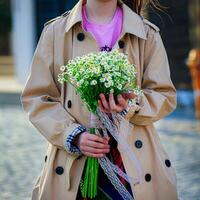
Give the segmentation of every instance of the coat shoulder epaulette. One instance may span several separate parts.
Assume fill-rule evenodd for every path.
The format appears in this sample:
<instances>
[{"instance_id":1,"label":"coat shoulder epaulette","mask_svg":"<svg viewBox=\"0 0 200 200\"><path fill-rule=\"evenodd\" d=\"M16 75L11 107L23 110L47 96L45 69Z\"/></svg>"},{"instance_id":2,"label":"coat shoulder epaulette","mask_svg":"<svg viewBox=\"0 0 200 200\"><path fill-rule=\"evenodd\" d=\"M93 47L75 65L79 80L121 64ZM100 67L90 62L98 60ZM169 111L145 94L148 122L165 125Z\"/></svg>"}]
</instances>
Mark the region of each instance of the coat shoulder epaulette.
<instances>
[{"instance_id":1,"label":"coat shoulder epaulette","mask_svg":"<svg viewBox=\"0 0 200 200\"><path fill-rule=\"evenodd\" d=\"M64 17L70 14L70 10L67 11L60 15Z\"/></svg>"},{"instance_id":2,"label":"coat shoulder epaulette","mask_svg":"<svg viewBox=\"0 0 200 200\"><path fill-rule=\"evenodd\" d=\"M69 15L70 11L66 11L66 12L57 17L54 18L46 22L44 25L45 26L59 19L68 15Z\"/></svg>"},{"instance_id":3,"label":"coat shoulder epaulette","mask_svg":"<svg viewBox=\"0 0 200 200\"><path fill-rule=\"evenodd\" d=\"M61 18L61 16L57 16L59 17L56 17L48 21L43 25L46 26L55 21Z\"/></svg>"},{"instance_id":4,"label":"coat shoulder epaulette","mask_svg":"<svg viewBox=\"0 0 200 200\"><path fill-rule=\"evenodd\" d=\"M159 27L152 23L148 20L144 18L143 17L143 22L148 25L152 28L157 32L160 31Z\"/></svg>"}]
</instances>

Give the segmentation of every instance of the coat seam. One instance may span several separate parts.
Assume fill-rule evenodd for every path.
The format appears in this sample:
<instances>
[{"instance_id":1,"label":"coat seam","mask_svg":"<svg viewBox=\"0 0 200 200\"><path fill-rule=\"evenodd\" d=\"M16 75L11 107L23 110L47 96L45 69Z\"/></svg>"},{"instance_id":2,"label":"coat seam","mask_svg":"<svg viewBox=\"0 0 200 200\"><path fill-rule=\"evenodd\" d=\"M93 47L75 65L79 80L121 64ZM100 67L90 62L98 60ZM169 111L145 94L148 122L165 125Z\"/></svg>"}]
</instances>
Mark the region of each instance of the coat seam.
<instances>
[{"instance_id":1,"label":"coat seam","mask_svg":"<svg viewBox=\"0 0 200 200\"><path fill-rule=\"evenodd\" d=\"M53 26L53 37L52 38L53 42L52 40L53 44L52 50L53 52L53 58L52 63L53 61L52 65L53 63L53 78L55 74L55 65L54 67L55 63L55 58L54 60L55 53L54 55L55 51L55 48L54 50L55 46L54 44L55 40L55 36L54 32L55 34L54 27L54 23Z\"/></svg>"}]
</instances>

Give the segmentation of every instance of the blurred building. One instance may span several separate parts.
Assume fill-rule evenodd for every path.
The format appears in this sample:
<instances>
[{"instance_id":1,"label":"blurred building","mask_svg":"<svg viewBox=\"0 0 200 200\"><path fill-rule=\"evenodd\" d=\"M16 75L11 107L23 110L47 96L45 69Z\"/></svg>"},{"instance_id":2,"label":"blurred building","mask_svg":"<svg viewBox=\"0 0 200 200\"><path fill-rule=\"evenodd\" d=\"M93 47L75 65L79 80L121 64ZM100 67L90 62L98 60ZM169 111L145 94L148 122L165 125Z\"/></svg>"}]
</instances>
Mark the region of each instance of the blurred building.
<instances>
[{"instance_id":1,"label":"blurred building","mask_svg":"<svg viewBox=\"0 0 200 200\"><path fill-rule=\"evenodd\" d=\"M160 0L164 10L156 13L150 10L149 15L151 21L159 26L161 30L161 33L169 58L171 70L171 75L174 82L177 88L186 89L191 89L191 80L189 71L186 65L186 60L188 56L190 49L195 48L200 48L200 0L184 0L180 1L166 0Z\"/></svg>"},{"instance_id":2,"label":"blurred building","mask_svg":"<svg viewBox=\"0 0 200 200\"><path fill-rule=\"evenodd\" d=\"M43 24L50 19L59 15L67 10L71 9L78 0L0 0L0 40L1 44L0 51L0 74L3 70L3 65L12 66L14 61L16 67L13 70L22 84L26 79L28 70L34 50L43 27ZM190 74L186 65L186 61L190 49L196 47L200 47L200 4L199 0L184 0L180 1L166 0L160 0L161 4L164 6L163 11L154 13L152 9L149 9L148 15L150 20L151 21L159 26L161 30L161 34L168 54L171 70L171 77L177 88L182 89L191 89L191 81Z\"/></svg>"},{"instance_id":3,"label":"blurred building","mask_svg":"<svg viewBox=\"0 0 200 200\"><path fill-rule=\"evenodd\" d=\"M44 23L49 20L72 8L77 1L78 0L72 0L68 1L64 0L0 0L0 64L0 75L16 75L20 83L24 84L27 78L29 68L31 61L35 48L43 27Z\"/></svg>"}]
</instances>

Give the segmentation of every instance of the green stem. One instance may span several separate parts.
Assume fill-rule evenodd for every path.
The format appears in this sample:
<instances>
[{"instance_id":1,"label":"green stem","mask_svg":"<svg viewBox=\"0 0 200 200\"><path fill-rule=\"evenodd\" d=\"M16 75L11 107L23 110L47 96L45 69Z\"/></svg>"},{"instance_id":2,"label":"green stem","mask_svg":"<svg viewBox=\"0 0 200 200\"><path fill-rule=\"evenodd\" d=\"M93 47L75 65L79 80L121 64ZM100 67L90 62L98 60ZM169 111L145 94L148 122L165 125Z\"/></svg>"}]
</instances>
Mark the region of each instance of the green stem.
<instances>
[{"instance_id":1,"label":"green stem","mask_svg":"<svg viewBox=\"0 0 200 200\"><path fill-rule=\"evenodd\" d=\"M91 198L91 199L96 197L97 193L97 189L98 171L99 166L98 161L98 159L93 157L88 157L87 160L86 165L86 169L83 184L82 194L83 198ZM90 128L89 132L92 134L95 134L95 128Z\"/></svg>"},{"instance_id":2,"label":"green stem","mask_svg":"<svg viewBox=\"0 0 200 200\"><path fill-rule=\"evenodd\" d=\"M93 198L94 194L93 190L94 188L94 174L95 176L94 171L94 159L93 157L91 162L92 164L91 170L92 174L91 175L91 198Z\"/></svg>"},{"instance_id":3,"label":"green stem","mask_svg":"<svg viewBox=\"0 0 200 200\"><path fill-rule=\"evenodd\" d=\"M94 162L94 170L95 168L94 172L95 176L94 174L94 198L96 196L97 182L96 183L97 177L97 165L98 159L95 159Z\"/></svg>"},{"instance_id":4,"label":"green stem","mask_svg":"<svg viewBox=\"0 0 200 200\"><path fill-rule=\"evenodd\" d=\"M92 198L92 190L93 180L92 182L93 176L93 158L91 158L90 161L90 198Z\"/></svg>"},{"instance_id":5,"label":"green stem","mask_svg":"<svg viewBox=\"0 0 200 200\"><path fill-rule=\"evenodd\" d=\"M89 179L88 181L89 177L89 158L87 158L86 170L83 184L83 197L86 198L87 197L88 183Z\"/></svg>"}]
</instances>

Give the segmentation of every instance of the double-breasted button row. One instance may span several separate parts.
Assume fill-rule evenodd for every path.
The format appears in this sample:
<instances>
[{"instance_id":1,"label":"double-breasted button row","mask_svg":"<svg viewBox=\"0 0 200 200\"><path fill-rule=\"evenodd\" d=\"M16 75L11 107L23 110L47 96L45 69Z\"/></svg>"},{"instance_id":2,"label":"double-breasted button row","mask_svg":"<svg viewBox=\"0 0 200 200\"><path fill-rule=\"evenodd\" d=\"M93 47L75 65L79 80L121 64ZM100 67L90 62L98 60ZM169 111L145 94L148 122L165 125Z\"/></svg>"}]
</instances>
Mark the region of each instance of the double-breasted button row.
<instances>
[{"instance_id":1,"label":"double-breasted button row","mask_svg":"<svg viewBox=\"0 0 200 200\"><path fill-rule=\"evenodd\" d=\"M85 39L85 34L81 32L77 34L77 40L81 42L82 41ZM119 39L118 44L119 48L123 49L125 45L124 41L120 40Z\"/></svg>"},{"instance_id":2,"label":"double-breasted button row","mask_svg":"<svg viewBox=\"0 0 200 200\"><path fill-rule=\"evenodd\" d=\"M139 149L142 148L143 144L144 143L140 140L136 140L135 143L135 147ZM151 174L148 173L144 175L146 176L144 177L146 182L150 182L151 180Z\"/></svg>"},{"instance_id":3,"label":"double-breasted button row","mask_svg":"<svg viewBox=\"0 0 200 200\"><path fill-rule=\"evenodd\" d=\"M139 149L142 148L143 144L144 143L140 140L136 140L135 143L135 147ZM145 176L145 180L146 182L150 182L152 178L151 175L152 174L147 173ZM166 167L171 167L171 163L169 159L166 159L165 162Z\"/></svg>"},{"instance_id":4,"label":"double-breasted button row","mask_svg":"<svg viewBox=\"0 0 200 200\"><path fill-rule=\"evenodd\" d=\"M151 175L152 174L147 173L145 176L145 180L146 182L150 182L152 178ZM169 159L167 159L165 160L165 164L167 167L171 167L171 163Z\"/></svg>"},{"instance_id":5,"label":"double-breasted button row","mask_svg":"<svg viewBox=\"0 0 200 200\"><path fill-rule=\"evenodd\" d=\"M144 143L140 140L136 140L135 143L135 147L139 149L142 148L143 144ZM148 173L144 175L146 176L144 177L146 182L150 182L151 180L151 174Z\"/></svg>"}]
</instances>

